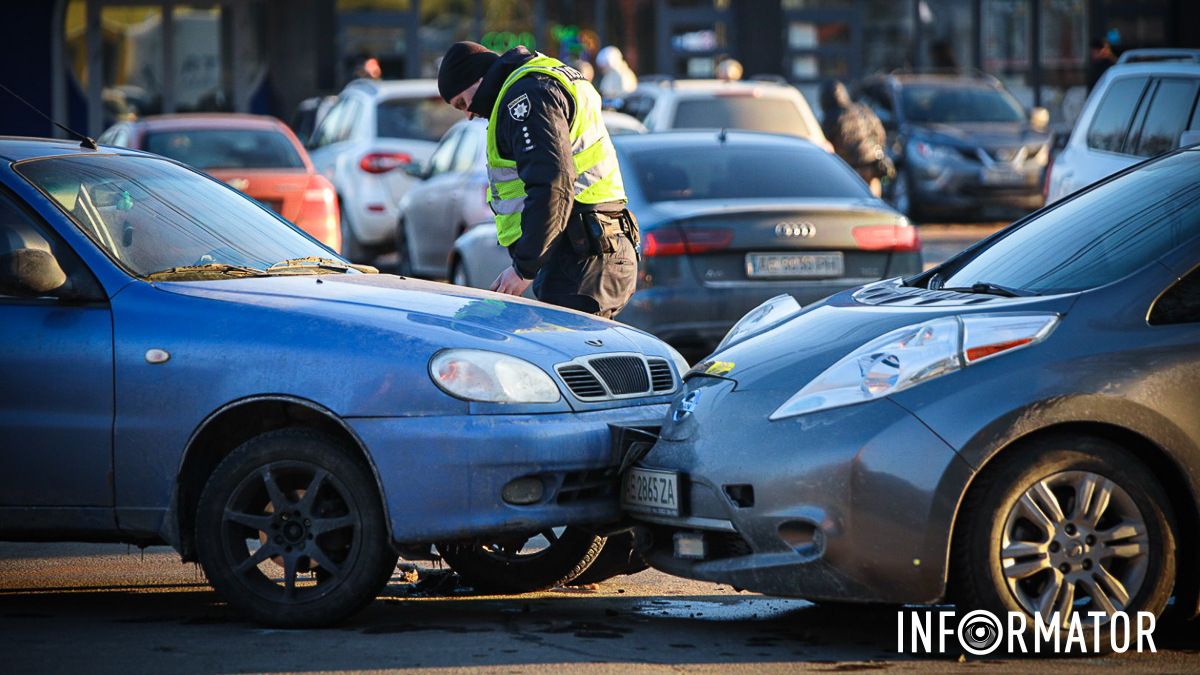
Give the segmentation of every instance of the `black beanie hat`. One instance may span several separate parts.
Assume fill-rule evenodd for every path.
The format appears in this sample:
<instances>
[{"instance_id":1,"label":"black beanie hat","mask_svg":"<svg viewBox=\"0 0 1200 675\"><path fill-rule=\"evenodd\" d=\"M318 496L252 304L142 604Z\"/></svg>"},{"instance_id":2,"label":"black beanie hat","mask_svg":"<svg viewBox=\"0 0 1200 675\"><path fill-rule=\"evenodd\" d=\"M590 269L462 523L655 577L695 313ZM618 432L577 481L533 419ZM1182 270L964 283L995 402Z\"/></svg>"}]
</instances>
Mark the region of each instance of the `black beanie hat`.
<instances>
[{"instance_id":1,"label":"black beanie hat","mask_svg":"<svg viewBox=\"0 0 1200 675\"><path fill-rule=\"evenodd\" d=\"M481 78L499 57L496 53L475 42L463 41L454 44L448 49L441 62L438 75L438 87L440 95L447 103Z\"/></svg>"}]
</instances>

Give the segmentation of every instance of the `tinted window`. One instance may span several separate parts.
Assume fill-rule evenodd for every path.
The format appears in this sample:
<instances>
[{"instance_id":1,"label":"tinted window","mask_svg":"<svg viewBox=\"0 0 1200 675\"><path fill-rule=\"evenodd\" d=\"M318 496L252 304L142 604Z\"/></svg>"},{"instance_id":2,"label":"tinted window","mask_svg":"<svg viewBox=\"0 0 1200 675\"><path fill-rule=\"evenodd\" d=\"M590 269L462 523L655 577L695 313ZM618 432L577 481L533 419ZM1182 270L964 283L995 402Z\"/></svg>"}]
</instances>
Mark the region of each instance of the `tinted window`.
<instances>
[{"instance_id":1,"label":"tinted window","mask_svg":"<svg viewBox=\"0 0 1200 675\"><path fill-rule=\"evenodd\" d=\"M262 268L287 259L309 256L331 257L331 253L276 217L254 201L228 187L171 162L153 158L104 155L81 155L23 162L15 167L24 178L50 196L100 248L132 273L142 276L171 267L221 263Z\"/></svg>"},{"instance_id":2,"label":"tinted window","mask_svg":"<svg viewBox=\"0 0 1200 675\"><path fill-rule=\"evenodd\" d=\"M943 269L944 287L966 287L978 282L988 282L1044 294L1077 291L1100 286L1119 279L1155 261L1174 248L1200 234L1200 152L1183 152L1133 171L1066 202L1010 231L972 256L948 261Z\"/></svg>"},{"instance_id":3,"label":"tinted window","mask_svg":"<svg viewBox=\"0 0 1200 675\"><path fill-rule=\"evenodd\" d=\"M1158 155L1178 147L1181 134L1185 128L1196 97L1197 85L1196 80L1165 79L1158 84L1141 128L1140 135L1135 144L1135 154L1145 157Z\"/></svg>"},{"instance_id":4,"label":"tinted window","mask_svg":"<svg viewBox=\"0 0 1200 675\"><path fill-rule=\"evenodd\" d=\"M17 286L14 279L8 276L13 266L8 258L21 249L31 249L43 251L54 256L67 278L66 284L58 289L46 293L50 296L81 298L101 298L100 289L87 270L70 249L7 194L0 193L0 297L30 295L27 291Z\"/></svg>"},{"instance_id":5,"label":"tinted window","mask_svg":"<svg viewBox=\"0 0 1200 675\"><path fill-rule=\"evenodd\" d=\"M377 136L387 138L397 138L435 141L442 137L452 125L462 119L462 113L447 105L439 97L424 99L395 99L379 103L377 110Z\"/></svg>"},{"instance_id":6,"label":"tinted window","mask_svg":"<svg viewBox=\"0 0 1200 675\"><path fill-rule=\"evenodd\" d=\"M900 95L902 111L909 122L920 123L1005 122L1019 122L1025 119L1024 110L1008 93L992 87L908 84L902 87Z\"/></svg>"},{"instance_id":7,"label":"tinted window","mask_svg":"<svg viewBox=\"0 0 1200 675\"><path fill-rule=\"evenodd\" d=\"M1159 325L1200 322L1200 268L1191 272L1167 290L1155 303L1149 317L1149 323L1153 325Z\"/></svg>"},{"instance_id":8,"label":"tinted window","mask_svg":"<svg viewBox=\"0 0 1200 675\"><path fill-rule=\"evenodd\" d=\"M350 103L349 99L341 99L335 104L321 121L311 140L310 147L320 147L339 141L339 135L345 128L345 119L349 111Z\"/></svg>"},{"instance_id":9,"label":"tinted window","mask_svg":"<svg viewBox=\"0 0 1200 675\"><path fill-rule=\"evenodd\" d=\"M446 172L450 169L456 148L462 136L462 129L454 129L443 138L430 157L427 169L430 176Z\"/></svg>"},{"instance_id":10,"label":"tinted window","mask_svg":"<svg viewBox=\"0 0 1200 675\"><path fill-rule=\"evenodd\" d=\"M625 177L635 176L648 202L680 200L775 198L871 198L866 187L851 170L831 155L818 151L786 151L781 148L749 147L726 146L678 147L639 150L628 154L629 167L622 172Z\"/></svg>"},{"instance_id":11,"label":"tinted window","mask_svg":"<svg viewBox=\"0 0 1200 675\"><path fill-rule=\"evenodd\" d=\"M143 143L147 151L168 157L200 169L235 168L253 169L262 168L303 168L304 164L291 140L281 132L272 130L223 129L195 129L191 130L150 132L145 135Z\"/></svg>"},{"instance_id":12,"label":"tinted window","mask_svg":"<svg viewBox=\"0 0 1200 675\"><path fill-rule=\"evenodd\" d=\"M682 100L677 103L673 128L742 129L807 137L809 131L799 110L792 100L780 98L759 98L751 96L715 96L711 98Z\"/></svg>"},{"instance_id":13,"label":"tinted window","mask_svg":"<svg viewBox=\"0 0 1200 675\"><path fill-rule=\"evenodd\" d=\"M476 126L480 123L473 123L463 128L460 141L453 160L453 170L459 172L470 171L482 158L482 147L483 135Z\"/></svg>"},{"instance_id":14,"label":"tinted window","mask_svg":"<svg viewBox=\"0 0 1200 675\"><path fill-rule=\"evenodd\" d=\"M1093 149L1115 152L1120 152L1134 110L1146 85L1146 78L1128 78L1115 81L1108 89L1097 109L1087 133L1087 145Z\"/></svg>"}]
</instances>

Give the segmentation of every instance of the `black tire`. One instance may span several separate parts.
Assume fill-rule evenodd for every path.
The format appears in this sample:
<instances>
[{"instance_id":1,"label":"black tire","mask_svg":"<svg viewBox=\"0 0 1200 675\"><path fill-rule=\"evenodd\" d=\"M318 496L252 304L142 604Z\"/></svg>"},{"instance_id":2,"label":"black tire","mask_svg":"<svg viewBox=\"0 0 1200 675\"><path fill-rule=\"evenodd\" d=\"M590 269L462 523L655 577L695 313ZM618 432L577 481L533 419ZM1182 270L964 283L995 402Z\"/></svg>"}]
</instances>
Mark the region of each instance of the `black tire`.
<instances>
[{"instance_id":1,"label":"black tire","mask_svg":"<svg viewBox=\"0 0 1200 675\"><path fill-rule=\"evenodd\" d=\"M1036 604L1065 618L1078 611L1089 644L1093 636L1086 612L1108 610L1105 604L1131 614L1141 611L1162 614L1173 589L1176 571L1176 536L1168 498L1153 474L1134 455L1109 441L1085 436L1065 435L1033 440L985 467L964 502L952 549L951 574L954 592L962 613L982 608L1004 619L1006 611L1023 611L1031 628ZM1108 651L1107 631L1101 630L1100 643L1088 645L1092 651Z\"/></svg>"},{"instance_id":2,"label":"black tire","mask_svg":"<svg viewBox=\"0 0 1200 675\"><path fill-rule=\"evenodd\" d=\"M312 627L337 623L370 603L390 579L398 557L391 547L381 502L372 473L339 442L327 436L305 429L284 429L262 434L245 442L220 463L204 486L197 509L195 536L199 560L211 584L228 603L257 622L280 627ZM248 542L259 544L253 553ZM282 572L283 582L274 578Z\"/></svg>"},{"instance_id":3,"label":"black tire","mask_svg":"<svg viewBox=\"0 0 1200 675\"><path fill-rule=\"evenodd\" d=\"M624 532L609 537L597 557L584 572L570 581L570 585L585 585L596 584L617 576L635 574L648 568L648 564L636 550L632 532Z\"/></svg>"},{"instance_id":4,"label":"black tire","mask_svg":"<svg viewBox=\"0 0 1200 675\"><path fill-rule=\"evenodd\" d=\"M585 529L567 526L561 534L543 533L551 542L550 546L531 553L521 553L529 537L519 536L503 541L438 544L438 551L450 567L461 576L466 584L483 593L516 594L537 591L566 584L584 572L599 554L605 542L605 538L597 536Z\"/></svg>"},{"instance_id":5,"label":"black tire","mask_svg":"<svg viewBox=\"0 0 1200 675\"><path fill-rule=\"evenodd\" d=\"M461 259L456 258L451 265L448 277L448 281L452 284L465 287L471 287L471 281L465 266Z\"/></svg>"}]
</instances>

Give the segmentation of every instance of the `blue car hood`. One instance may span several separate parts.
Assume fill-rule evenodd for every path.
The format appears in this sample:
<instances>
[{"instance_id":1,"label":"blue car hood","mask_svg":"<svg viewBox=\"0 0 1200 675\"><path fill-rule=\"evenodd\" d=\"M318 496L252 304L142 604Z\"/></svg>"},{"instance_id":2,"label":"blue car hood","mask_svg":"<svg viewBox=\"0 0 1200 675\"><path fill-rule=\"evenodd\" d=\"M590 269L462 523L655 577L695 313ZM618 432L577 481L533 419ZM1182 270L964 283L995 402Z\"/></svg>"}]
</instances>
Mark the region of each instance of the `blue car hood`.
<instances>
[{"instance_id":1,"label":"blue car hood","mask_svg":"<svg viewBox=\"0 0 1200 675\"><path fill-rule=\"evenodd\" d=\"M616 322L528 300L470 288L383 274L329 274L321 275L257 277L211 281L155 283L160 290L206 299L320 316L343 323L359 321L376 325L393 323L398 331L417 331L421 325L455 332L463 336L463 343L448 346L480 346L487 343L531 341L569 357L598 351L593 347L583 345L585 340L602 340L604 351L632 351L663 355L666 349L655 338Z\"/></svg>"}]
</instances>

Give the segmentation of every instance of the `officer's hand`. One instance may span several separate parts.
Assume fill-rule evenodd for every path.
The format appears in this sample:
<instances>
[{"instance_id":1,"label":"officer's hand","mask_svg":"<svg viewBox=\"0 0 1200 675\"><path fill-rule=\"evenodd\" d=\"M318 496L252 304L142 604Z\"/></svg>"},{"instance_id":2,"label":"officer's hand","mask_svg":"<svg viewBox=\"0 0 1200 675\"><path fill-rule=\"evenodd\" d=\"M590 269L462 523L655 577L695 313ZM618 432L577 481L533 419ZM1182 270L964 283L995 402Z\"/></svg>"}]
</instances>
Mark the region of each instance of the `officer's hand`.
<instances>
[{"instance_id":1,"label":"officer's hand","mask_svg":"<svg viewBox=\"0 0 1200 675\"><path fill-rule=\"evenodd\" d=\"M522 295L532 282L532 280L526 280L521 278L511 266L503 271L491 285L490 290L497 292L518 296Z\"/></svg>"}]
</instances>

